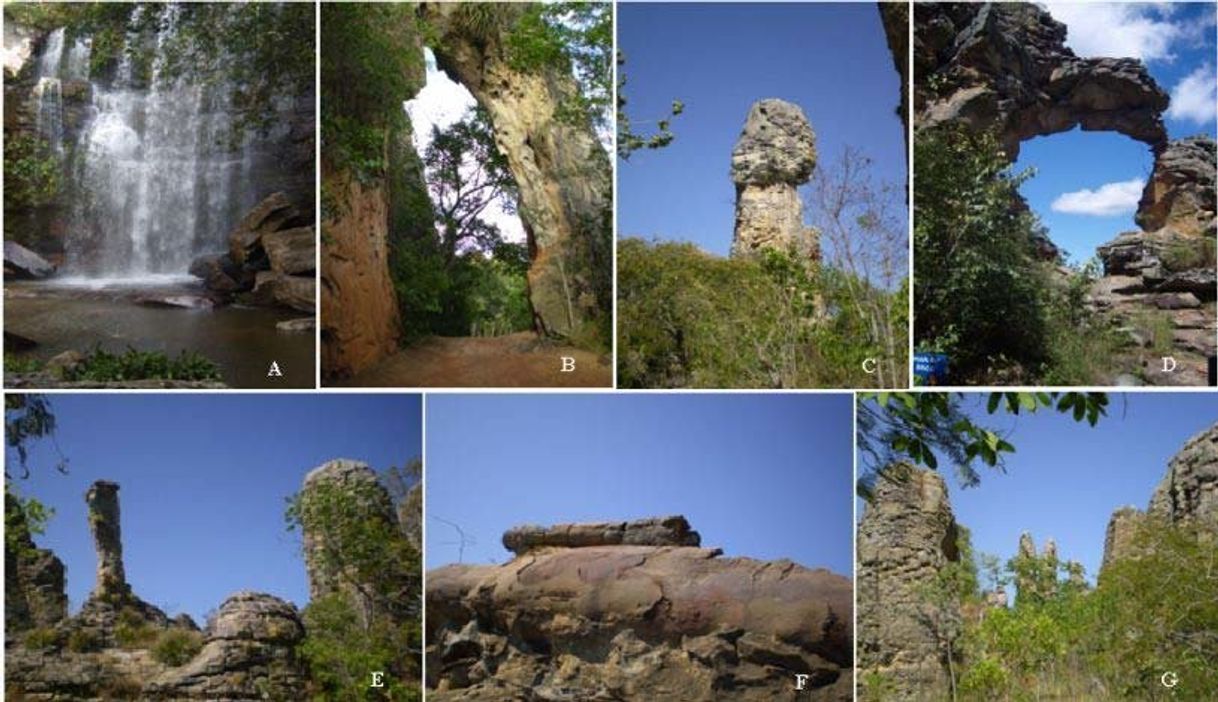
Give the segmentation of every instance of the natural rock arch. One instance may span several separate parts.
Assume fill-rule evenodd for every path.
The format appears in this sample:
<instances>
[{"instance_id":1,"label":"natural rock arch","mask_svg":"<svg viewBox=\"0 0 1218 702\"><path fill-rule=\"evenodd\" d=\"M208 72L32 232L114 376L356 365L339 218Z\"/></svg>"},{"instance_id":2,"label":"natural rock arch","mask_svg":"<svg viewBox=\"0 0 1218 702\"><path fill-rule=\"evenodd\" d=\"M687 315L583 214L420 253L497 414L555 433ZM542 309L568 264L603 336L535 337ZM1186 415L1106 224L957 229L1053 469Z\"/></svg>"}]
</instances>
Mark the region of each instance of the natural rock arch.
<instances>
[{"instance_id":1,"label":"natural rock arch","mask_svg":"<svg viewBox=\"0 0 1218 702\"><path fill-rule=\"evenodd\" d=\"M489 115L498 147L505 156L520 193L520 216L525 229L531 262L528 274L529 295L538 332L568 337L607 309L611 260L611 238L607 232L612 198L611 171L607 153L600 143L589 119L566 119L559 110L579 93L575 78L562 68L546 65L526 70L511 62L505 47L507 28L527 10L528 5L502 5L500 22L480 33L470 30L458 15L462 10L460 3L426 3L420 6L420 16L435 29L440 38L433 47L438 66L466 88Z\"/></svg>"}]
</instances>

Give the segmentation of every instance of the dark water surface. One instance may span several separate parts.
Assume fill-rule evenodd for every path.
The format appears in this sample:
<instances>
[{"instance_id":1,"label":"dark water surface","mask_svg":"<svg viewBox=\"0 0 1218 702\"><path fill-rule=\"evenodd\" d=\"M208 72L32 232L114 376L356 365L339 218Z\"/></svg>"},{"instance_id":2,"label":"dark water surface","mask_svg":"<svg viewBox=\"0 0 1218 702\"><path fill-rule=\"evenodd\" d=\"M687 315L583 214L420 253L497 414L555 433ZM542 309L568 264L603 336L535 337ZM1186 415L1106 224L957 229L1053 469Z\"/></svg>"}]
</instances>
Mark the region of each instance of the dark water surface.
<instances>
[{"instance_id":1,"label":"dark water surface","mask_svg":"<svg viewBox=\"0 0 1218 702\"><path fill-rule=\"evenodd\" d=\"M120 352L130 346L143 351L161 351L173 357L184 350L201 353L220 365L224 382L235 388L314 388L315 379L314 332L290 333L277 331L276 322L307 316L299 312L252 307L230 306L208 309L187 309L146 306L137 300L151 295L198 295L200 289L189 285L149 288L72 288L40 283L8 283L4 290L4 329L36 341L39 345L28 352L9 354L18 358L36 358L44 361L66 350L88 351L98 344L107 351ZM266 377L272 361L277 361L284 378Z\"/></svg>"}]
</instances>

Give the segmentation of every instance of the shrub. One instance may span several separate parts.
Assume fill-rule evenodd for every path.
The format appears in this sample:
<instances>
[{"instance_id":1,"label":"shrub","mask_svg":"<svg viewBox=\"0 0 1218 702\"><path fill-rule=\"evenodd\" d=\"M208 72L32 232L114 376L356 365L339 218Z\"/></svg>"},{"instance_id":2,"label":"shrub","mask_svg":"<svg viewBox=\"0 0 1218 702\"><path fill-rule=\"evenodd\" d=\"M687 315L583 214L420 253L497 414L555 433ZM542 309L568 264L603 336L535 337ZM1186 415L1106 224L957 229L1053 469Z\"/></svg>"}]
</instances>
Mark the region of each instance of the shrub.
<instances>
[{"instance_id":1,"label":"shrub","mask_svg":"<svg viewBox=\"0 0 1218 702\"><path fill-rule=\"evenodd\" d=\"M193 381L221 380L220 367L209 359L195 352L183 351L175 358L168 357L165 353L140 351L130 347L125 353L117 354L96 348L80 363L64 372L64 381L94 381L101 382L155 379Z\"/></svg>"},{"instance_id":2,"label":"shrub","mask_svg":"<svg viewBox=\"0 0 1218 702\"><path fill-rule=\"evenodd\" d=\"M176 667L184 664L192 659L203 647L203 636L200 632L177 628L170 628L161 632L152 647L151 652L154 659L167 666Z\"/></svg>"},{"instance_id":3,"label":"shrub","mask_svg":"<svg viewBox=\"0 0 1218 702\"><path fill-rule=\"evenodd\" d=\"M54 628L48 627L40 627L32 629L26 633L23 639L23 643L27 648L38 650L50 648L56 648L64 644L64 639L63 632Z\"/></svg>"},{"instance_id":4,"label":"shrub","mask_svg":"<svg viewBox=\"0 0 1218 702\"><path fill-rule=\"evenodd\" d=\"M100 635L95 631L91 629L79 628L81 629L75 629L68 635L67 642L67 646L71 651L79 653L94 651L101 649L104 643Z\"/></svg>"},{"instance_id":5,"label":"shrub","mask_svg":"<svg viewBox=\"0 0 1218 702\"><path fill-rule=\"evenodd\" d=\"M146 621L139 612L128 607L120 610L114 630L114 636L117 643L120 647L131 649L145 649L151 647L156 640L160 630Z\"/></svg>"},{"instance_id":6,"label":"shrub","mask_svg":"<svg viewBox=\"0 0 1218 702\"><path fill-rule=\"evenodd\" d=\"M6 210L47 205L54 201L62 186L63 176L59 158L46 140L35 136L15 134L6 137L3 153L5 184L4 206Z\"/></svg>"},{"instance_id":7,"label":"shrub","mask_svg":"<svg viewBox=\"0 0 1218 702\"><path fill-rule=\"evenodd\" d=\"M1190 239L1178 239L1171 241L1160 254L1160 258L1166 270L1172 272L1203 268L1213 269L1217 260L1215 251L1217 243L1210 235L1196 238Z\"/></svg>"}]
</instances>

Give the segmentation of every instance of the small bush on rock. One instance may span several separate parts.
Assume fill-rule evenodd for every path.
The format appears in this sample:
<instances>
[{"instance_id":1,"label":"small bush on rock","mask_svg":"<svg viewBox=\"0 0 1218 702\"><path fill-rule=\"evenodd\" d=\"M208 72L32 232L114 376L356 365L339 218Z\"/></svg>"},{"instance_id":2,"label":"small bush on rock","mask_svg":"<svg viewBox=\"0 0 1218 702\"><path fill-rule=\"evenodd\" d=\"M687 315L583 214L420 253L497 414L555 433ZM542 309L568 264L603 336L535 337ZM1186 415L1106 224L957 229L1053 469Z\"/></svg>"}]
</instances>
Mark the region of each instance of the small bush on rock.
<instances>
[{"instance_id":1,"label":"small bush on rock","mask_svg":"<svg viewBox=\"0 0 1218 702\"><path fill-rule=\"evenodd\" d=\"M196 656L203 647L203 635L199 632L176 628L163 631L157 638L151 649L153 658L164 665L176 667L184 664Z\"/></svg>"}]
</instances>

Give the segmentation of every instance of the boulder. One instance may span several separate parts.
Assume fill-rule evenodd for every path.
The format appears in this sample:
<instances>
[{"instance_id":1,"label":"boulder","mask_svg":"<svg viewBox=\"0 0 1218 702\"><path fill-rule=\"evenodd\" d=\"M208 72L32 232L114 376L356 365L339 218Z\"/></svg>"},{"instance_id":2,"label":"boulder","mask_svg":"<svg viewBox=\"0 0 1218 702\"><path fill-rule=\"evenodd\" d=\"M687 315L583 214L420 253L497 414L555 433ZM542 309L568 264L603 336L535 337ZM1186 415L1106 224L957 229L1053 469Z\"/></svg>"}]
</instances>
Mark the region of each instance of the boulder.
<instances>
[{"instance_id":1,"label":"boulder","mask_svg":"<svg viewBox=\"0 0 1218 702\"><path fill-rule=\"evenodd\" d=\"M291 202L284 192L277 192L268 196L246 214L229 234L229 254L232 260L239 265L256 262L261 256L261 239L265 234L293 226L301 221L301 213Z\"/></svg>"},{"instance_id":2,"label":"boulder","mask_svg":"<svg viewBox=\"0 0 1218 702\"><path fill-rule=\"evenodd\" d=\"M210 309L216 306L215 301L207 296L201 295L175 294L177 295L161 295L140 297L137 301L138 304L149 307L154 307L188 309Z\"/></svg>"},{"instance_id":3,"label":"boulder","mask_svg":"<svg viewBox=\"0 0 1218 702\"><path fill-rule=\"evenodd\" d=\"M55 273L56 267L36 253L13 241L7 240L4 243L4 274L7 279L41 279L49 277Z\"/></svg>"},{"instance_id":4,"label":"boulder","mask_svg":"<svg viewBox=\"0 0 1218 702\"><path fill-rule=\"evenodd\" d=\"M267 233L262 236L261 244L269 259L271 270L288 275L311 274L316 270L316 237L312 227L299 227Z\"/></svg>"},{"instance_id":5,"label":"boulder","mask_svg":"<svg viewBox=\"0 0 1218 702\"><path fill-rule=\"evenodd\" d=\"M691 546L696 547L700 545L700 537L681 515L624 522L612 522L565 524L543 527L530 525L514 527L503 534L503 544L506 549L522 555L534 549L549 547L579 547L612 545Z\"/></svg>"},{"instance_id":6,"label":"boulder","mask_svg":"<svg viewBox=\"0 0 1218 702\"><path fill-rule=\"evenodd\" d=\"M536 547L500 566L449 565L427 573L428 700L516 699L507 690L535 699L708 701L729 698L743 702L791 698L795 674L808 674L808 699L852 700L853 590L849 579L821 569L809 569L786 560L770 561L721 557L721 551L693 546L612 543L631 523L648 533L654 526L693 535L682 517L591 525L594 545ZM510 534L570 534L570 529L560 527L512 529L503 540L514 541Z\"/></svg>"},{"instance_id":7,"label":"boulder","mask_svg":"<svg viewBox=\"0 0 1218 702\"><path fill-rule=\"evenodd\" d=\"M191 262L189 269L190 274L203 280L205 287L209 290L223 294L245 291L253 287L255 280L254 272L234 263L229 254L209 254L198 257Z\"/></svg>"},{"instance_id":8,"label":"boulder","mask_svg":"<svg viewBox=\"0 0 1218 702\"><path fill-rule=\"evenodd\" d=\"M1184 292L1182 293L1167 293L1151 296L1150 301L1156 307L1164 310L1193 309L1201 307L1202 303L1195 295L1190 292Z\"/></svg>"},{"instance_id":9,"label":"boulder","mask_svg":"<svg viewBox=\"0 0 1218 702\"><path fill-rule=\"evenodd\" d=\"M257 272L253 294L254 298L259 304L284 307L304 312L314 312L315 308L316 282L314 277L290 276L272 271Z\"/></svg>"},{"instance_id":10,"label":"boulder","mask_svg":"<svg viewBox=\"0 0 1218 702\"><path fill-rule=\"evenodd\" d=\"M276 330L280 332L295 333L313 332L316 328L316 321L314 317L305 317L281 321L276 323Z\"/></svg>"}]
</instances>

